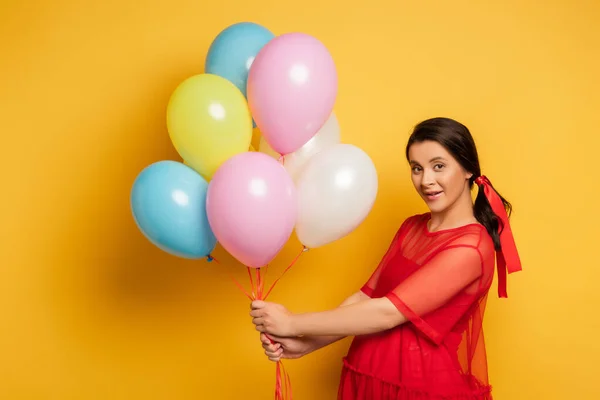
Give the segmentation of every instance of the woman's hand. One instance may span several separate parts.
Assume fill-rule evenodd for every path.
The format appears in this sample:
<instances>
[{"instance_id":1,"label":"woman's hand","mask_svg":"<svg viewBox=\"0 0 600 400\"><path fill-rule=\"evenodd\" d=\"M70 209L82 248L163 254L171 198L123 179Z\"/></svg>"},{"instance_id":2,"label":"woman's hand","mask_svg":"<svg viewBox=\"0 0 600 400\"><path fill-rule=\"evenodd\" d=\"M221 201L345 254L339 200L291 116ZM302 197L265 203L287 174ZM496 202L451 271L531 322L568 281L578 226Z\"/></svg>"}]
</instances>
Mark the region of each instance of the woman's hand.
<instances>
[{"instance_id":1,"label":"woman's hand","mask_svg":"<svg viewBox=\"0 0 600 400\"><path fill-rule=\"evenodd\" d=\"M297 359L311 352L312 350L312 342L309 338L303 337L299 337L285 338L261 333L260 338L262 345L269 360L276 362L283 358L286 359Z\"/></svg>"},{"instance_id":2,"label":"woman's hand","mask_svg":"<svg viewBox=\"0 0 600 400\"><path fill-rule=\"evenodd\" d=\"M249 315L253 317L252 322L256 325L256 329L260 332L283 337L292 337L297 336L293 326L293 314L290 312L283 306L279 304L257 300L252 302L252 310Z\"/></svg>"}]
</instances>

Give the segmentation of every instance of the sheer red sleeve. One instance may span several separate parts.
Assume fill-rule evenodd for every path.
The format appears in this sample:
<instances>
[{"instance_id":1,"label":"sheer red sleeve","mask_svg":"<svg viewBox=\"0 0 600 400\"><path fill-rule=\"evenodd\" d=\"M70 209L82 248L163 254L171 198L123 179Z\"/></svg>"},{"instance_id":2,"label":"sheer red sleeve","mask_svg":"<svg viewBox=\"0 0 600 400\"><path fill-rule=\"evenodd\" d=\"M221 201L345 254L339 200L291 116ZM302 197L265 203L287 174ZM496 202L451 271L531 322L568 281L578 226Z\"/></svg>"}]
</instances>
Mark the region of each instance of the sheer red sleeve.
<instances>
[{"instance_id":1,"label":"sheer red sleeve","mask_svg":"<svg viewBox=\"0 0 600 400\"><path fill-rule=\"evenodd\" d=\"M400 246L400 239L402 235L405 231L410 222L410 217L403 222L401 226L396 233L391 242L385 254L381 260L378 266L372 274L366 283L362 286L360 290L368 296L371 297L373 296L373 292L377 285L381 272L398 251Z\"/></svg>"},{"instance_id":2,"label":"sheer red sleeve","mask_svg":"<svg viewBox=\"0 0 600 400\"><path fill-rule=\"evenodd\" d=\"M415 327L436 344L440 344L445 336L473 304L478 292L483 263L482 255L476 246L464 244L448 246L433 256L418 269L385 295ZM449 306L444 308L443 312L435 312L443 306Z\"/></svg>"},{"instance_id":3,"label":"sheer red sleeve","mask_svg":"<svg viewBox=\"0 0 600 400\"><path fill-rule=\"evenodd\" d=\"M384 268L389 261L393 256L397 250L399 239L400 233L402 229L400 229L396 233L385 254L379 264L366 283L361 287L361 291L367 295L367 296L372 297L374 291L377 285L378 280L381 273Z\"/></svg>"}]
</instances>

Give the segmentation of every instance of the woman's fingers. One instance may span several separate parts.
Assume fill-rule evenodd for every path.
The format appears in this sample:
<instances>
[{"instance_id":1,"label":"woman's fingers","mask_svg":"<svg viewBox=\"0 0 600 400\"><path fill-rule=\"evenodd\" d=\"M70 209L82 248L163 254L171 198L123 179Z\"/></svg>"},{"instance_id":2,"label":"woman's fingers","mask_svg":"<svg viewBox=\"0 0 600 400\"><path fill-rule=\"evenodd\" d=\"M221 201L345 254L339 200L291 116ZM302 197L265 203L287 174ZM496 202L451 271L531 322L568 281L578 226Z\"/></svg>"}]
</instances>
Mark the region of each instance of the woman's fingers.
<instances>
[{"instance_id":1,"label":"woman's fingers","mask_svg":"<svg viewBox=\"0 0 600 400\"><path fill-rule=\"evenodd\" d=\"M265 350L265 354L271 362L279 362L283 354L283 349L281 344L273 341L270 337L263 333L261 333L260 338L262 346Z\"/></svg>"},{"instance_id":2,"label":"woman's fingers","mask_svg":"<svg viewBox=\"0 0 600 400\"><path fill-rule=\"evenodd\" d=\"M281 357L281 356L283 352L280 348L279 350L273 351L265 351L265 353L268 357L272 358Z\"/></svg>"},{"instance_id":3,"label":"woman's fingers","mask_svg":"<svg viewBox=\"0 0 600 400\"><path fill-rule=\"evenodd\" d=\"M270 344L271 342L271 340L263 333L260 334L260 339L262 343L266 344Z\"/></svg>"},{"instance_id":4,"label":"woman's fingers","mask_svg":"<svg viewBox=\"0 0 600 400\"><path fill-rule=\"evenodd\" d=\"M266 335L266 334L262 333L260 335L260 339L262 343L262 347L264 348L266 352L269 352L274 354L279 350L280 350L282 346L280 343L274 342Z\"/></svg>"},{"instance_id":5,"label":"woman's fingers","mask_svg":"<svg viewBox=\"0 0 600 400\"><path fill-rule=\"evenodd\" d=\"M280 349L281 348L281 344L277 343L273 344L269 343L263 343L262 346L265 350L274 352Z\"/></svg>"},{"instance_id":6,"label":"woman's fingers","mask_svg":"<svg viewBox=\"0 0 600 400\"><path fill-rule=\"evenodd\" d=\"M279 361L283 354L283 349L280 349L274 352L270 351L265 351L265 353L270 361L274 361L275 362Z\"/></svg>"},{"instance_id":7,"label":"woman's fingers","mask_svg":"<svg viewBox=\"0 0 600 400\"><path fill-rule=\"evenodd\" d=\"M270 334L260 333L260 338L261 342L266 343L270 343L274 342L278 343L282 343L287 340L289 340L289 338L281 337L276 335Z\"/></svg>"}]
</instances>

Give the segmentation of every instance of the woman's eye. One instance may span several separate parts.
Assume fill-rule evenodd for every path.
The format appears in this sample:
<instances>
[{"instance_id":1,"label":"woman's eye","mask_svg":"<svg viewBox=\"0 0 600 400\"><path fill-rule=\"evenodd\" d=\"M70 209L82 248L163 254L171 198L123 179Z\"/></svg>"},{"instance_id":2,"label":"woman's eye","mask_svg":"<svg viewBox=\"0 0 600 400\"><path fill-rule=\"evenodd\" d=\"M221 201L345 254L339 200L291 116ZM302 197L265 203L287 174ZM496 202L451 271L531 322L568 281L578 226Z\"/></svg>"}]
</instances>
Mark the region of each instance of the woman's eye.
<instances>
[{"instance_id":1,"label":"woman's eye","mask_svg":"<svg viewBox=\"0 0 600 400\"><path fill-rule=\"evenodd\" d=\"M415 173L420 172L421 168L416 166L414 167L412 167L412 171Z\"/></svg>"},{"instance_id":2,"label":"woman's eye","mask_svg":"<svg viewBox=\"0 0 600 400\"><path fill-rule=\"evenodd\" d=\"M440 170L443 169L444 165L442 164L436 164L434 167L434 169Z\"/></svg>"}]
</instances>

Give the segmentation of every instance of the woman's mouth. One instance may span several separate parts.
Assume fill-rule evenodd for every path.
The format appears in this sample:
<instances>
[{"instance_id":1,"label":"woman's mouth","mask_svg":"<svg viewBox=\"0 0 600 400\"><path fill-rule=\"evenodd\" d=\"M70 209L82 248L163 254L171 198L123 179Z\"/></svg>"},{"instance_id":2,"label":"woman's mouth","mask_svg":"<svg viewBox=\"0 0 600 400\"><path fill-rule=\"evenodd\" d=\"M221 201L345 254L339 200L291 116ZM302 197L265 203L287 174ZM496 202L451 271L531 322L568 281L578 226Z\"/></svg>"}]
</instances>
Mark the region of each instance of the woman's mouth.
<instances>
[{"instance_id":1,"label":"woman's mouth","mask_svg":"<svg viewBox=\"0 0 600 400\"><path fill-rule=\"evenodd\" d=\"M441 197L441 196L443 192L441 191L437 191L433 192L430 192L424 193L427 200L429 201L433 201Z\"/></svg>"}]
</instances>

